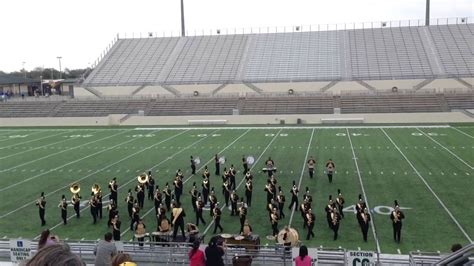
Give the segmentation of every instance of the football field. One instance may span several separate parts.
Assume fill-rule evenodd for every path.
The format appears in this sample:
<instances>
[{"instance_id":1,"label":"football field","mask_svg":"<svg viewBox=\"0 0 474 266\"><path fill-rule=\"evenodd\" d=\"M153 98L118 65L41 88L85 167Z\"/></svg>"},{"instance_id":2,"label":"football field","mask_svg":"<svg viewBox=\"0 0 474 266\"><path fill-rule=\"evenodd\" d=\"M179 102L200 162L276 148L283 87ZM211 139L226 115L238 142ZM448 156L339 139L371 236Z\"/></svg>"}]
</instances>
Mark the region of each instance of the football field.
<instances>
[{"instance_id":1,"label":"football field","mask_svg":"<svg viewBox=\"0 0 474 266\"><path fill-rule=\"evenodd\" d=\"M105 202L110 192L106 185L116 176L119 187L118 194L123 240L130 240L133 234L128 229L130 224L125 201L127 191L135 188L138 174L151 170L157 184L162 190L167 181L171 186L177 169L181 169L185 175L182 201L186 213L185 222L196 223L189 193L194 182L200 191L204 166L208 166L211 173L211 186L215 188L219 203L224 203L221 177L214 175L214 153L227 158L221 169L234 165L237 170L237 195L244 197L244 180L241 159L243 155L256 158L251 170L254 176L253 202L247 216L255 234L259 235L263 244L273 243L265 238L272 233L266 209L266 195L264 191L267 175L261 171L267 158L272 157L278 170L276 177L286 197L285 218L279 221L279 229L288 224L298 230L301 241L306 245L380 251L386 253L407 253L414 250L447 252L453 243L467 244L474 240L474 125L439 125L431 126L308 127L226 127L204 128L5 128L0 130L0 238L35 238L48 227L63 240L100 239L107 230L107 209L103 209L103 218L94 226L87 203L92 185L97 182L102 188ZM313 198L312 209L316 216L315 237L307 242L300 211L291 212L288 208L291 199L290 192L294 180L300 187L300 202L307 186ZM333 232L328 228L324 211L329 195L336 197L339 188L345 197L345 218L341 221L338 240L333 241ZM82 200L81 218L76 220L72 205L68 209L68 224L63 226L58 205L63 194L69 199L72 195L68 187L75 182L80 183ZM372 219L368 242L362 241L362 234L353 212L359 193L363 195L371 211ZM401 244L394 243L389 215L394 204L394 200L398 200L404 215ZM140 214L144 219L148 232L155 231L157 224L152 201L145 199L145 205ZM230 216L229 209L223 209L222 224L225 233L237 234L240 227L238 216ZM36 202L42 191L46 197L46 226L41 227ZM214 229L208 211L204 212L205 225L200 225L200 231L209 239ZM333 183L329 183L324 171L324 165L332 157L336 167ZM316 176L310 180L306 164L310 155L317 160ZM195 175L191 175L190 155L201 158Z\"/></svg>"}]
</instances>

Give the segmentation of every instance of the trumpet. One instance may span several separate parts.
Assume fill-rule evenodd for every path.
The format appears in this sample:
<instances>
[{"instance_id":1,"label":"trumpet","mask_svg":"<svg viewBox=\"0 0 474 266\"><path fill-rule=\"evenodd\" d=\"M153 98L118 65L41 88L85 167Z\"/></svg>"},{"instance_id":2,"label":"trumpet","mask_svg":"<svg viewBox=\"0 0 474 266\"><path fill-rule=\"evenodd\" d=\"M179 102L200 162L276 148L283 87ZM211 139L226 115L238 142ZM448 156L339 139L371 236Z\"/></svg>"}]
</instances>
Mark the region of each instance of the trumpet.
<instances>
[{"instance_id":1,"label":"trumpet","mask_svg":"<svg viewBox=\"0 0 474 266\"><path fill-rule=\"evenodd\" d=\"M95 183L92 187L91 190L95 195L101 192L101 188L99 184Z\"/></svg>"},{"instance_id":2,"label":"trumpet","mask_svg":"<svg viewBox=\"0 0 474 266\"><path fill-rule=\"evenodd\" d=\"M137 175L137 179L140 184L144 184L148 182L149 178L149 175L145 173L142 174L138 176Z\"/></svg>"}]
</instances>

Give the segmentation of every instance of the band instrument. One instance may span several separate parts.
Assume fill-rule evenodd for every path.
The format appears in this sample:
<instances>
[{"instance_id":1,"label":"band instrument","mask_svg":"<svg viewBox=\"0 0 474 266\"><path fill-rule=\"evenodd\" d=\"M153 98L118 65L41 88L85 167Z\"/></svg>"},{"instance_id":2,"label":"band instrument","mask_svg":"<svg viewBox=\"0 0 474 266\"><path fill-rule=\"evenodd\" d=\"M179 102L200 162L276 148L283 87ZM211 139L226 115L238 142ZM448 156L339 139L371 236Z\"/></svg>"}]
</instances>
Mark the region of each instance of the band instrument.
<instances>
[{"instance_id":1,"label":"band instrument","mask_svg":"<svg viewBox=\"0 0 474 266\"><path fill-rule=\"evenodd\" d=\"M296 229L292 228L283 228L278 234L277 239L278 243L282 244L289 243L291 247L295 247L298 246L299 242L299 235Z\"/></svg>"},{"instance_id":2,"label":"band instrument","mask_svg":"<svg viewBox=\"0 0 474 266\"><path fill-rule=\"evenodd\" d=\"M96 183L92 185L91 191L95 194L93 195L97 195L101 190L101 188L99 184Z\"/></svg>"},{"instance_id":3,"label":"band instrument","mask_svg":"<svg viewBox=\"0 0 474 266\"><path fill-rule=\"evenodd\" d=\"M148 182L149 178L149 175L145 173L140 174L138 177L137 175L137 179L140 184L144 184Z\"/></svg>"}]
</instances>

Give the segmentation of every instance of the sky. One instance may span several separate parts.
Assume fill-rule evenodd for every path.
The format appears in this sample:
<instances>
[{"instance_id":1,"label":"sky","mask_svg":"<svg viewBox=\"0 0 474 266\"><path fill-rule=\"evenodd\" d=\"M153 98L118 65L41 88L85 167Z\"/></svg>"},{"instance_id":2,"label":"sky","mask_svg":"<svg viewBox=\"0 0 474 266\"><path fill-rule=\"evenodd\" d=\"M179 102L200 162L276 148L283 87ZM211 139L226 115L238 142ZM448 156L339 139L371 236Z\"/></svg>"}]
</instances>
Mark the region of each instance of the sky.
<instances>
[{"instance_id":1,"label":"sky","mask_svg":"<svg viewBox=\"0 0 474 266\"><path fill-rule=\"evenodd\" d=\"M61 61L62 69L70 69L85 68L94 62L117 35L138 36L140 32L144 36L149 32L178 36L180 32L180 0L40 0L9 0L0 2L0 70L5 72L20 71L23 67L27 70L39 67L59 69L58 56L62 57ZM351 23L408 20L424 20L426 0L209 0L184 0L185 10L186 30L190 33L223 29L232 29L285 26ZM474 17L474 0L431 0L431 18Z\"/></svg>"}]
</instances>

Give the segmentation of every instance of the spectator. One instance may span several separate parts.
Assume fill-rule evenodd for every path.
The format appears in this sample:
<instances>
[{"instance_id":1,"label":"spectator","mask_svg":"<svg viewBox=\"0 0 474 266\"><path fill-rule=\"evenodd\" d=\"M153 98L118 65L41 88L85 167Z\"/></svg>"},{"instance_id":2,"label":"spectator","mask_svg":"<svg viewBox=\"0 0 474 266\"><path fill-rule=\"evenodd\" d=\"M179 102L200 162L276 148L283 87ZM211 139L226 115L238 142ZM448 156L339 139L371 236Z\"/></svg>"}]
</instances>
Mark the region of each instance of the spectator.
<instances>
[{"instance_id":1,"label":"spectator","mask_svg":"<svg viewBox=\"0 0 474 266\"><path fill-rule=\"evenodd\" d=\"M38 242L38 250L44 247L51 245L56 244L59 242L59 238L55 235L51 235L49 229L45 229L41 234L40 238Z\"/></svg>"},{"instance_id":2,"label":"spectator","mask_svg":"<svg viewBox=\"0 0 474 266\"><path fill-rule=\"evenodd\" d=\"M135 265L136 266L136 263L133 262L131 257L129 254L125 253L119 253L113 257L112 260L112 266L131 266Z\"/></svg>"},{"instance_id":3,"label":"spectator","mask_svg":"<svg viewBox=\"0 0 474 266\"><path fill-rule=\"evenodd\" d=\"M221 243L218 244L218 237L216 236L212 238L211 239L207 248L206 246L205 252L206 260L206 265L209 266L224 266L223 258L222 258L225 253Z\"/></svg>"},{"instance_id":4,"label":"spectator","mask_svg":"<svg viewBox=\"0 0 474 266\"><path fill-rule=\"evenodd\" d=\"M111 258L117 254L117 250L115 245L112 241L112 233L109 232L104 235L104 240L99 241L94 250L94 255L96 255L95 264L95 266L107 266L111 265Z\"/></svg>"},{"instance_id":5,"label":"spectator","mask_svg":"<svg viewBox=\"0 0 474 266\"><path fill-rule=\"evenodd\" d=\"M204 256L204 252L199 249L200 245L200 241L199 240L195 240L192 245L192 248L188 254L190 262L190 266L205 266L206 264L205 258Z\"/></svg>"},{"instance_id":6,"label":"spectator","mask_svg":"<svg viewBox=\"0 0 474 266\"><path fill-rule=\"evenodd\" d=\"M295 258L295 266L311 266L311 264L312 260L310 256L308 256L308 251L307 247L303 245L303 246L300 247L299 252L299 256Z\"/></svg>"},{"instance_id":7,"label":"spectator","mask_svg":"<svg viewBox=\"0 0 474 266\"><path fill-rule=\"evenodd\" d=\"M32 258L25 262L20 265L28 266L85 266L86 264L81 260L79 256L71 252L69 246L65 244L55 244L53 245L46 246L38 250L38 251Z\"/></svg>"},{"instance_id":8,"label":"spectator","mask_svg":"<svg viewBox=\"0 0 474 266\"><path fill-rule=\"evenodd\" d=\"M136 236L138 243L139 241L139 245L141 248L144 244L144 239L146 235L146 230L145 232L146 227L142 219L139 219L139 220L136 226L135 227L135 238Z\"/></svg>"}]
</instances>

